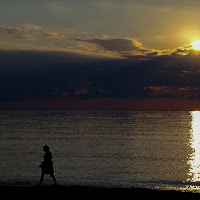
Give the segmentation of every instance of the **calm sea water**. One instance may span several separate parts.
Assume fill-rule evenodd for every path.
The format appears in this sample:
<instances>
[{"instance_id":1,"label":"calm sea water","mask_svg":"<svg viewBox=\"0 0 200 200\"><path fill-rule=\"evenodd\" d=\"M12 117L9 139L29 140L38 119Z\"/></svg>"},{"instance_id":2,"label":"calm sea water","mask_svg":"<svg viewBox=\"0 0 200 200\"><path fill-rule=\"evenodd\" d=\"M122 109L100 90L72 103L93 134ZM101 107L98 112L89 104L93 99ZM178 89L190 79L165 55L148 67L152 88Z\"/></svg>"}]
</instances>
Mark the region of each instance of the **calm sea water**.
<instances>
[{"instance_id":1,"label":"calm sea water","mask_svg":"<svg viewBox=\"0 0 200 200\"><path fill-rule=\"evenodd\" d=\"M50 146L53 157L55 173L58 183L62 185L78 185L104 187L148 187L162 189L187 190L199 191L200 171L200 111L186 112L138 112L83 111L0 111L0 184L26 184L33 185L38 183L40 178L41 169L38 167L43 160L44 153L42 147L46 144ZM45 177L43 184L54 184L49 175Z\"/></svg>"}]
</instances>

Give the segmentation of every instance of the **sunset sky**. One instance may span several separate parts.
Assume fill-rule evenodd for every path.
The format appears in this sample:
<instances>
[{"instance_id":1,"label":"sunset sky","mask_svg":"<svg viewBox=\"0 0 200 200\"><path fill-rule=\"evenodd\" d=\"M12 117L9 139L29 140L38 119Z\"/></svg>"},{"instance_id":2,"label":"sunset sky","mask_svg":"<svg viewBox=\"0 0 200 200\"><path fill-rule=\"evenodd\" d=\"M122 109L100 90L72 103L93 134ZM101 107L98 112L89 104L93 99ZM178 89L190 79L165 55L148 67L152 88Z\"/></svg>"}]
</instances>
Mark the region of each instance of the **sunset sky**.
<instances>
[{"instance_id":1,"label":"sunset sky","mask_svg":"<svg viewBox=\"0 0 200 200\"><path fill-rule=\"evenodd\" d=\"M0 105L0 109L16 109L20 108L33 109L41 108L86 109L109 109L110 105L114 109L177 109L191 109L200 109L200 102L200 14L199 10L200 6L200 0L139 0L41 0L0 0Z\"/></svg>"}]
</instances>

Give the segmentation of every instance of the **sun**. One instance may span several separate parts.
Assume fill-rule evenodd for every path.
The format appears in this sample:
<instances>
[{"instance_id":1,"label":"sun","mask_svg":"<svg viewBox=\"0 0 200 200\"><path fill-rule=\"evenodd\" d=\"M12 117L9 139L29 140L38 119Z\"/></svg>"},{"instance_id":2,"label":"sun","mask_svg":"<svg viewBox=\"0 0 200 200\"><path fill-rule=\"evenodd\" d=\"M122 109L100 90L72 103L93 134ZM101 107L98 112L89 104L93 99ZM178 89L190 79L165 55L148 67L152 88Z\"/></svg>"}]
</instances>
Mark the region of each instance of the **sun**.
<instances>
[{"instance_id":1,"label":"sun","mask_svg":"<svg viewBox=\"0 0 200 200\"><path fill-rule=\"evenodd\" d=\"M194 40L192 43L192 48L195 50L200 51L200 40Z\"/></svg>"}]
</instances>

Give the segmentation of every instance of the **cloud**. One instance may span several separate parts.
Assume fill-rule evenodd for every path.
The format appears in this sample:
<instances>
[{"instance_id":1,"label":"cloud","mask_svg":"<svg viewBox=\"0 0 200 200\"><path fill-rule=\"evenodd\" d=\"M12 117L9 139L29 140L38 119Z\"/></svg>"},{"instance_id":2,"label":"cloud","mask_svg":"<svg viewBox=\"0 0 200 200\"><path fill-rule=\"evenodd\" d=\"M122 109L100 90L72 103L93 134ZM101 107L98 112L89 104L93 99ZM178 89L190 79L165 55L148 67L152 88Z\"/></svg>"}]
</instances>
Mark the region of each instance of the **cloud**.
<instances>
[{"instance_id":1,"label":"cloud","mask_svg":"<svg viewBox=\"0 0 200 200\"><path fill-rule=\"evenodd\" d=\"M142 43L139 42L133 39L125 38L115 38L107 37L105 38L92 38L88 39L74 38L74 41L81 43L87 43L95 45L97 47L102 50L111 52L116 53L120 56L123 57L129 57L132 55L144 55L147 53L153 53L154 50L145 48L143 47Z\"/></svg>"},{"instance_id":2,"label":"cloud","mask_svg":"<svg viewBox=\"0 0 200 200\"><path fill-rule=\"evenodd\" d=\"M113 59L99 58L92 56L87 56L74 53L55 51L0 51L0 57L1 65L0 72L1 76L0 83L0 89L1 93L0 100L3 101L32 98L35 99L47 99L70 98L100 98L105 97L120 98L145 97L150 90L144 88L168 88L168 96L172 96L176 95L179 88L197 88L194 92L199 94L200 76L200 55L196 54L190 54L184 55L175 53L168 55L151 55L130 57L129 59ZM161 94L157 91L157 95Z\"/></svg>"},{"instance_id":3,"label":"cloud","mask_svg":"<svg viewBox=\"0 0 200 200\"><path fill-rule=\"evenodd\" d=\"M181 54L185 55L191 52L191 45L185 45L182 47L171 49L158 50L154 49L145 48L142 43L137 41L137 40L129 38L114 38L106 36L105 37L99 38L91 38L87 39L75 38L73 40L79 43L83 43L83 45L90 44L91 48L93 44L93 49L98 49L98 48L107 52L109 52L116 53L119 57L124 58L132 58L136 56L144 56L148 59L150 57L161 55L170 55L174 53L177 54Z\"/></svg>"},{"instance_id":4,"label":"cloud","mask_svg":"<svg viewBox=\"0 0 200 200\"><path fill-rule=\"evenodd\" d=\"M25 47L31 49L36 49L38 45L38 49L47 49L55 51L60 49L61 51L76 52L87 55L92 55L105 57L126 58L132 58L138 56L145 56L145 59L155 56L162 55L169 55L173 53L178 54L187 54L191 52L191 46L187 45L180 47L172 49L159 50L153 49L145 48L142 43L132 38L115 37L107 36L96 37L94 36L86 37L84 33L78 37L73 36L73 34L68 33L64 33L53 31L51 31L37 25L29 24L23 24L15 27L5 26L0 26L0 36L9 39L13 39L12 41L7 40L8 45L5 45L7 50L12 45L21 49L23 49L19 47Z\"/></svg>"},{"instance_id":5,"label":"cloud","mask_svg":"<svg viewBox=\"0 0 200 200\"><path fill-rule=\"evenodd\" d=\"M58 50L62 51L75 52L85 55L93 55L105 57L120 57L120 55L116 54L115 51L109 52L111 53L105 52L104 48L97 48L94 42L85 41L84 39L79 39L74 37L74 33L64 33L53 31L46 30L42 27L36 25L30 24L23 24L14 27L8 26L0 26L0 37L4 39L4 45L0 48L9 49L16 49L16 47L19 49L25 49L29 50L36 49L41 50L48 49L54 51L58 51ZM112 44L116 46L119 45L113 42L110 45L110 49ZM83 34L85 38L86 33L83 33ZM106 43L105 46L109 46Z\"/></svg>"},{"instance_id":6,"label":"cloud","mask_svg":"<svg viewBox=\"0 0 200 200\"><path fill-rule=\"evenodd\" d=\"M31 24L24 24L22 25L21 26L21 27L29 31L34 30L41 30L42 28L40 26Z\"/></svg>"},{"instance_id":7,"label":"cloud","mask_svg":"<svg viewBox=\"0 0 200 200\"><path fill-rule=\"evenodd\" d=\"M58 39L62 38L63 40L63 35L59 34L59 33L46 30L45 30L40 27L36 25L27 24L23 24L25 25L15 27L1 26L0 27L0 35L5 37L23 39L27 40L42 39Z\"/></svg>"},{"instance_id":8,"label":"cloud","mask_svg":"<svg viewBox=\"0 0 200 200\"><path fill-rule=\"evenodd\" d=\"M121 38L116 38L112 39L95 39L85 40L85 42L93 43L98 45L102 47L104 49L110 51L114 51L118 52L125 51L140 50L141 48L141 43L138 42L134 40Z\"/></svg>"}]
</instances>

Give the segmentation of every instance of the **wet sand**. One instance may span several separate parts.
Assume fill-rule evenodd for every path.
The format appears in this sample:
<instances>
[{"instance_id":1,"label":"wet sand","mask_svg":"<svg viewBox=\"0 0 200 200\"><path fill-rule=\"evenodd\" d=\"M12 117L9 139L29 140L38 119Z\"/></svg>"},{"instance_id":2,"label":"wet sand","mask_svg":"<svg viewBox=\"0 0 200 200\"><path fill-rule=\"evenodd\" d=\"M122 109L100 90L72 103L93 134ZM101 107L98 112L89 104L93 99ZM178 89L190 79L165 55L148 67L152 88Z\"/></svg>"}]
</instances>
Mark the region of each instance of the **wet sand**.
<instances>
[{"instance_id":1,"label":"wet sand","mask_svg":"<svg viewBox=\"0 0 200 200\"><path fill-rule=\"evenodd\" d=\"M83 198L90 198L94 199L99 198L107 198L105 197L119 198L140 199L168 199L187 200L200 199L200 193L186 192L177 191L163 190L165 191L151 189L137 188L100 188L90 187L68 186L43 186L39 187L37 186L5 185L0 185L0 191L1 195L5 195L7 197L11 196L17 198L17 197L29 199L27 198L39 198L43 197L48 198L53 198L62 197L62 199Z\"/></svg>"}]
</instances>

